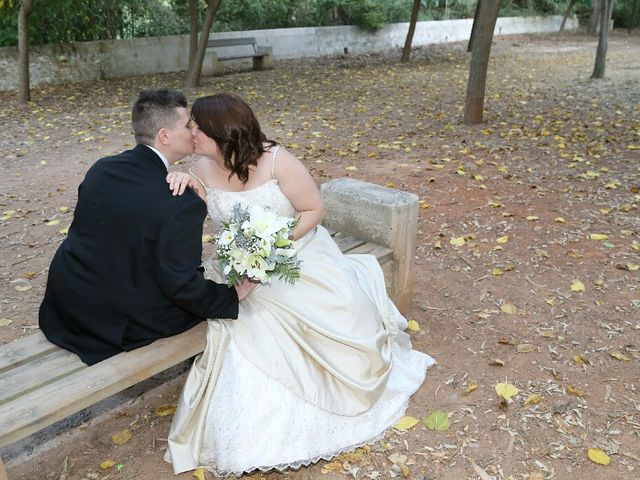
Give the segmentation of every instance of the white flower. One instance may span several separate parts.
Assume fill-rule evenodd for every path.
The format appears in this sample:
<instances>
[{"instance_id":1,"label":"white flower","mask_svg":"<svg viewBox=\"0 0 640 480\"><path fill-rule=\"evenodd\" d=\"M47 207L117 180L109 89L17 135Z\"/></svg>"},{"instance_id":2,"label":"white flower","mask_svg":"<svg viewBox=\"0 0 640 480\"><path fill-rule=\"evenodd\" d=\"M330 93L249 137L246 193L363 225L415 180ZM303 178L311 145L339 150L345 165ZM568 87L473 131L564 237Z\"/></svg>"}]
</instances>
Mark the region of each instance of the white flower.
<instances>
[{"instance_id":1,"label":"white flower","mask_svg":"<svg viewBox=\"0 0 640 480\"><path fill-rule=\"evenodd\" d=\"M296 255L297 251L293 248L276 248L275 250L275 254L280 256L284 256L290 258Z\"/></svg>"},{"instance_id":2,"label":"white flower","mask_svg":"<svg viewBox=\"0 0 640 480\"><path fill-rule=\"evenodd\" d=\"M250 223L254 231L255 235L261 238L267 238L273 235L288 225L288 219L284 217L280 217L270 210L266 210L256 204L249 209L250 219Z\"/></svg>"},{"instance_id":3,"label":"white flower","mask_svg":"<svg viewBox=\"0 0 640 480\"><path fill-rule=\"evenodd\" d=\"M220 235L218 239L218 243L221 245L228 245L232 243L235 237L233 233L229 230L224 230Z\"/></svg>"}]
</instances>

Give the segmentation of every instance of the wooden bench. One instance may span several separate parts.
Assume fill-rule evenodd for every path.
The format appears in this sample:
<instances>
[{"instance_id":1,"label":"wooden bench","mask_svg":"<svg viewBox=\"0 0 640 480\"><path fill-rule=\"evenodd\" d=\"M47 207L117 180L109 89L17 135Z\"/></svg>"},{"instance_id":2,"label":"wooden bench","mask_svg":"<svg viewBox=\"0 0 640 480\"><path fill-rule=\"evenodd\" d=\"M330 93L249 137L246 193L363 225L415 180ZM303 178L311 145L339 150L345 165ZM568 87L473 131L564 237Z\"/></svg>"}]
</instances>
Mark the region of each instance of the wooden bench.
<instances>
[{"instance_id":1,"label":"wooden bench","mask_svg":"<svg viewBox=\"0 0 640 480\"><path fill-rule=\"evenodd\" d=\"M156 341L150 345L128 352L124 352L92 366L87 366L75 355L52 344L39 332L0 347L0 448L5 447L81 410L190 358L204 351L206 336L206 321L186 332ZM331 234L343 252L372 254L378 259L384 271L389 291L403 313L408 313L405 299L410 297L410 292L400 291L403 276L412 275L417 223L417 199L415 195L348 179L328 181L321 189L328 213L325 224L328 228L346 221L350 223L349 229L361 233L358 237L342 231ZM381 225L383 230L375 243L365 236ZM4 465L0 456L0 480L8 480ZM407 243L406 234L413 238L413 251L400 246ZM409 220L410 225L399 228L402 222L399 214ZM366 217L359 221L351 215L361 216L366 213ZM349 196L348 204L342 205L345 195ZM409 257L402 260L401 254ZM369 208L368 214L363 208Z\"/></svg>"},{"instance_id":2,"label":"wooden bench","mask_svg":"<svg viewBox=\"0 0 640 480\"><path fill-rule=\"evenodd\" d=\"M255 38L251 37L244 38L210 39L208 42L204 60L202 74L206 76L220 76L224 74L225 68L222 62L232 60L238 60L252 57L254 70L263 70L272 69L274 66L271 47L258 46Z\"/></svg>"}]
</instances>

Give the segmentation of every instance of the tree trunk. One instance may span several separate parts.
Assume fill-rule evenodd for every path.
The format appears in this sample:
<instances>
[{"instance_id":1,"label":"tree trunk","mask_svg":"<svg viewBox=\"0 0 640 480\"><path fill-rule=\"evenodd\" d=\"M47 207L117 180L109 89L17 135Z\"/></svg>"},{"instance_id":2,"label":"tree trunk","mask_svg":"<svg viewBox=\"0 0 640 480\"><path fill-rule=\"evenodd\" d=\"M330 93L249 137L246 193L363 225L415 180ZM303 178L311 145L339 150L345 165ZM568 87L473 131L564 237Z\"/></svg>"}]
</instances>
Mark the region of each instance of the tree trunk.
<instances>
[{"instance_id":1,"label":"tree trunk","mask_svg":"<svg viewBox=\"0 0 640 480\"><path fill-rule=\"evenodd\" d=\"M190 43L189 48L188 67L188 71L191 71L194 58L196 53L198 40L197 36L198 30L198 0L189 0L190 28Z\"/></svg>"},{"instance_id":2,"label":"tree trunk","mask_svg":"<svg viewBox=\"0 0 640 480\"><path fill-rule=\"evenodd\" d=\"M640 0L634 0L631 11L632 13L628 31L630 34L633 29L638 27L639 22L640 18Z\"/></svg>"},{"instance_id":3,"label":"tree trunk","mask_svg":"<svg viewBox=\"0 0 640 480\"><path fill-rule=\"evenodd\" d=\"M478 0L476 6L472 28L469 41L468 44L467 51L472 53L474 39L476 35L477 28L480 9L481 3L482 0Z\"/></svg>"},{"instance_id":4,"label":"tree trunk","mask_svg":"<svg viewBox=\"0 0 640 480\"><path fill-rule=\"evenodd\" d=\"M421 0L414 0L413 5L410 22L409 28L405 42L401 59L401 62L405 63L409 62L412 43L420 7Z\"/></svg>"},{"instance_id":5,"label":"tree trunk","mask_svg":"<svg viewBox=\"0 0 640 480\"><path fill-rule=\"evenodd\" d=\"M565 28L566 22L577 0L571 0L563 17L560 28L559 32L563 32L564 28Z\"/></svg>"},{"instance_id":6,"label":"tree trunk","mask_svg":"<svg viewBox=\"0 0 640 480\"><path fill-rule=\"evenodd\" d=\"M597 30L597 26L600 20L601 6L604 0L592 0L592 12L589 23L588 32L589 35L595 35Z\"/></svg>"},{"instance_id":7,"label":"tree trunk","mask_svg":"<svg viewBox=\"0 0 640 480\"><path fill-rule=\"evenodd\" d=\"M28 18L31 12L32 0L23 0L19 10L18 21L18 61L19 93L19 99L22 103L26 103L30 101L30 86L29 63L29 49L28 26Z\"/></svg>"},{"instance_id":8,"label":"tree trunk","mask_svg":"<svg viewBox=\"0 0 640 480\"><path fill-rule=\"evenodd\" d=\"M197 46L195 55L188 73L185 88L195 88L199 83L204 58L210 33L214 19L220 4L222 0L208 0L208 6L202 32Z\"/></svg>"},{"instance_id":9,"label":"tree trunk","mask_svg":"<svg viewBox=\"0 0 640 480\"><path fill-rule=\"evenodd\" d=\"M599 37L594 68L591 78L597 79L604 78L606 61L606 56L608 44L608 38L610 18L611 18L613 7L613 0L602 0L602 7L600 17L600 28Z\"/></svg>"},{"instance_id":10,"label":"tree trunk","mask_svg":"<svg viewBox=\"0 0 640 480\"><path fill-rule=\"evenodd\" d=\"M472 55L470 69L464 116L464 123L468 125L480 123L483 121L484 98L485 93L486 79L492 41L500 5L500 0L482 0L479 14L477 29L473 43Z\"/></svg>"}]
</instances>

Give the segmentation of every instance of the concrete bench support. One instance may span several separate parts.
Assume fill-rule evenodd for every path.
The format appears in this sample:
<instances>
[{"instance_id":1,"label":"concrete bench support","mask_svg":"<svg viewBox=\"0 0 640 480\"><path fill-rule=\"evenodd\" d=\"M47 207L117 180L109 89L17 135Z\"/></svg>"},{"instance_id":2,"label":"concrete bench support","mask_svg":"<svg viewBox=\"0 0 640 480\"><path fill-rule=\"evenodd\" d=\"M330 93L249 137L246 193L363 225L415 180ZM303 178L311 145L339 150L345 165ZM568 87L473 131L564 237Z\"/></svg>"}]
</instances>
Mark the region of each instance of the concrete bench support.
<instances>
[{"instance_id":1,"label":"concrete bench support","mask_svg":"<svg viewBox=\"0 0 640 480\"><path fill-rule=\"evenodd\" d=\"M390 248L393 252L393 261L390 269L384 269L388 293L402 313L407 315L411 307L414 279L414 259L416 244L418 209L418 197L414 194L353 179L343 178L329 181L321 185L321 192L328 213L323 224L329 228Z\"/></svg>"}]
</instances>

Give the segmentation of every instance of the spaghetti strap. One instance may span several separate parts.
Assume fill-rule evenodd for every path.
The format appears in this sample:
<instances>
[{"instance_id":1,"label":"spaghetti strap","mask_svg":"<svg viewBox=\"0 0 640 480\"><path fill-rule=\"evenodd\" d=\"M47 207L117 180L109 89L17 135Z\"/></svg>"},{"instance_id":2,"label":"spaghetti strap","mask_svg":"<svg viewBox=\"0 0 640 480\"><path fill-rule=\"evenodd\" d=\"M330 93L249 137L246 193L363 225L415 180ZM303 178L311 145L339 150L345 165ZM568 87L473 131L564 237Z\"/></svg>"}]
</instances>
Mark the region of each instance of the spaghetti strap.
<instances>
[{"instance_id":1,"label":"spaghetti strap","mask_svg":"<svg viewBox=\"0 0 640 480\"><path fill-rule=\"evenodd\" d=\"M193 172L192 168L189 168L189 174L196 178L201 184L205 190L209 190L208 189L202 180Z\"/></svg>"},{"instance_id":2,"label":"spaghetti strap","mask_svg":"<svg viewBox=\"0 0 640 480\"><path fill-rule=\"evenodd\" d=\"M275 161L277 152L280 147L279 145L275 147L272 157L272 167L271 169L272 179L274 179L276 178L275 173Z\"/></svg>"}]
</instances>

